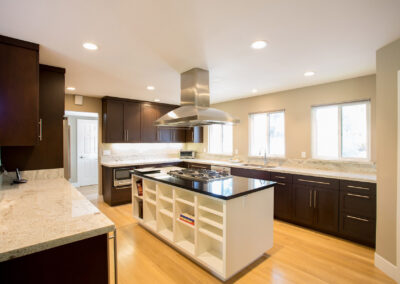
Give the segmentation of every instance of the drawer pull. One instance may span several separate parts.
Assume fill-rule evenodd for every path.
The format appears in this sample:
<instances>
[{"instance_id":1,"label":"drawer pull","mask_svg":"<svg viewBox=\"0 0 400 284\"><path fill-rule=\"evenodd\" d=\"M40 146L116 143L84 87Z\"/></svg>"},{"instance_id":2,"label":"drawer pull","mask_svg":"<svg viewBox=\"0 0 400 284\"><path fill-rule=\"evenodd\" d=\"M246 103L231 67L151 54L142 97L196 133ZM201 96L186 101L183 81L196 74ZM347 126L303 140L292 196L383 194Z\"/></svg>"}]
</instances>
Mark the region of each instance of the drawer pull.
<instances>
[{"instance_id":1,"label":"drawer pull","mask_svg":"<svg viewBox=\"0 0 400 284\"><path fill-rule=\"evenodd\" d=\"M346 194L349 196L356 197L360 198L369 199L371 198L368 196L355 194L349 193Z\"/></svg>"},{"instance_id":2,"label":"drawer pull","mask_svg":"<svg viewBox=\"0 0 400 284\"><path fill-rule=\"evenodd\" d=\"M312 190L309 190L309 206L311 209L312 205Z\"/></svg>"},{"instance_id":3,"label":"drawer pull","mask_svg":"<svg viewBox=\"0 0 400 284\"><path fill-rule=\"evenodd\" d=\"M329 182L325 182L310 180L302 179L298 179L298 181L300 181L312 183L321 184L330 185L330 184Z\"/></svg>"},{"instance_id":4,"label":"drawer pull","mask_svg":"<svg viewBox=\"0 0 400 284\"><path fill-rule=\"evenodd\" d=\"M314 190L314 208L316 208L316 207L317 199L316 201L317 196L317 192L318 191Z\"/></svg>"},{"instance_id":5,"label":"drawer pull","mask_svg":"<svg viewBox=\"0 0 400 284\"><path fill-rule=\"evenodd\" d=\"M282 179L286 179L286 177L282 176L274 176L274 178Z\"/></svg>"},{"instance_id":6,"label":"drawer pull","mask_svg":"<svg viewBox=\"0 0 400 284\"><path fill-rule=\"evenodd\" d=\"M281 183L277 182L278 185L285 186L286 184L285 183Z\"/></svg>"},{"instance_id":7,"label":"drawer pull","mask_svg":"<svg viewBox=\"0 0 400 284\"><path fill-rule=\"evenodd\" d=\"M361 218L349 215L346 215L347 218L356 220L364 222L369 222L369 220L364 218Z\"/></svg>"},{"instance_id":8,"label":"drawer pull","mask_svg":"<svg viewBox=\"0 0 400 284\"><path fill-rule=\"evenodd\" d=\"M348 188L358 189L367 190L369 191L370 189L369 188L357 186L347 185Z\"/></svg>"}]
</instances>

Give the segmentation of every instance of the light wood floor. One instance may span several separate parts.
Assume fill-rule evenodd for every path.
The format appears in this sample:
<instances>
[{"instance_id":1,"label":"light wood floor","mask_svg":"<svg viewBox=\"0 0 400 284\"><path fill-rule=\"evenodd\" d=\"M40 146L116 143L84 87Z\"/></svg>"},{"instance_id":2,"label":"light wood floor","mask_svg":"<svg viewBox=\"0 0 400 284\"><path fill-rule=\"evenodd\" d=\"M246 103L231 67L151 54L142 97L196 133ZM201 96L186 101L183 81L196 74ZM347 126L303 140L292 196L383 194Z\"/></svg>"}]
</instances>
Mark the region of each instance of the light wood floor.
<instances>
[{"instance_id":1,"label":"light wood floor","mask_svg":"<svg viewBox=\"0 0 400 284\"><path fill-rule=\"evenodd\" d=\"M274 221L274 246L265 255L250 267L232 279L228 280L227 283L349 283L396 283L374 266L374 250L360 245L279 221ZM141 227L131 215L131 205L126 205L111 207L103 202L94 202L102 212L108 216L116 225L117 229L118 251L118 268L119 284L142 283L222 283L210 274Z\"/></svg>"}]
</instances>

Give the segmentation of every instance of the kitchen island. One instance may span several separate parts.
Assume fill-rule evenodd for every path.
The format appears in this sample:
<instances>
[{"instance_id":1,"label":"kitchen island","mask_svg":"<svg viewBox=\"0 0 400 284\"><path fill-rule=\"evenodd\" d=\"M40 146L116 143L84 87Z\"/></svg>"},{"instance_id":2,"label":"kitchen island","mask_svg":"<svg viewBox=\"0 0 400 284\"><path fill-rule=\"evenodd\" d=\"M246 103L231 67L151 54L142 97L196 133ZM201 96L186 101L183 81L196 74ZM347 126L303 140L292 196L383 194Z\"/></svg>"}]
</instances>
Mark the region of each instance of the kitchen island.
<instances>
[{"instance_id":1,"label":"kitchen island","mask_svg":"<svg viewBox=\"0 0 400 284\"><path fill-rule=\"evenodd\" d=\"M160 173L144 173L136 170L132 170L132 186L133 214L142 226L208 270L222 280L227 280L263 255L273 245L273 211L274 193L273 188L276 182L234 176L210 181L194 181L172 176L166 173L173 168L162 168ZM182 220L181 215L192 216L193 222L189 223Z\"/></svg>"}]
</instances>

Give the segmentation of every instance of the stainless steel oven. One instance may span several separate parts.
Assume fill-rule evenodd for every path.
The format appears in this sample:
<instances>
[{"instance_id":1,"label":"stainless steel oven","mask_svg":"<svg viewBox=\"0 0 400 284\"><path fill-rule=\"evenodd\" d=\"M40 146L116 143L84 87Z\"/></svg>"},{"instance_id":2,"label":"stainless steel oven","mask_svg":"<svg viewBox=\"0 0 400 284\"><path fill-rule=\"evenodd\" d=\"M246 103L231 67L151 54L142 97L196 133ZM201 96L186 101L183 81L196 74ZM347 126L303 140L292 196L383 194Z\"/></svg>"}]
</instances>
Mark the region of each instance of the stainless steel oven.
<instances>
[{"instance_id":1,"label":"stainless steel oven","mask_svg":"<svg viewBox=\"0 0 400 284\"><path fill-rule=\"evenodd\" d=\"M196 152L194 151L187 151L181 150L180 153L180 158L183 159L194 159L196 154Z\"/></svg>"},{"instance_id":2,"label":"stainless steel oven","mask_svg":"<svg viewBox=\"0 0 400 284\"><path fill-rule=\"evenodd\" d=\"M134 169L132 168L114 168L113 171L113 186L115 187L119 187L131 185L131 179L130 170Z\"/></svg>"}]
</instances>

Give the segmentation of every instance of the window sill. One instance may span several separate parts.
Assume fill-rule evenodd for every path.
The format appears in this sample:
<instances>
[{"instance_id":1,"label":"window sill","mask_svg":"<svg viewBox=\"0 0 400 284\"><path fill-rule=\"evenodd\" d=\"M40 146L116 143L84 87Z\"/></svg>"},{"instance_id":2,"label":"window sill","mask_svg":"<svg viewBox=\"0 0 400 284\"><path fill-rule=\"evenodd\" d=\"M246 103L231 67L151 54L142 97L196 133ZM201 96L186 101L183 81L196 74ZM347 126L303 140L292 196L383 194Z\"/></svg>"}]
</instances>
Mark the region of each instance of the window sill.
<instances>
[{"instance_id":1,"label":"window sill","mask_svg":"<svg viewBox=\"0 0 400 284\"><path fill-rule=\"evenodd\" d=\"M211 155L222 156L231 157L234 155L232 154L218 153L214 153L206 152L206 154Z\"/></svg>"},{"instance_id":2,"label":"window sill","mask_svg":"<svg viewBox=\"0 0 400 284\"><path fill-rule=\"evenodd\" d=\"M351 164L355 163L369 165L373 165L376 163L372 161L365 159L333 159L315 158L310 158L309 161L321 162L325 162L341 164Z\"/></svg>"}]
</instances>

